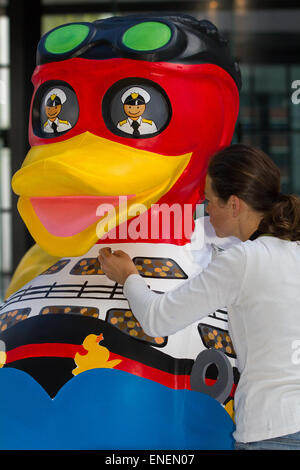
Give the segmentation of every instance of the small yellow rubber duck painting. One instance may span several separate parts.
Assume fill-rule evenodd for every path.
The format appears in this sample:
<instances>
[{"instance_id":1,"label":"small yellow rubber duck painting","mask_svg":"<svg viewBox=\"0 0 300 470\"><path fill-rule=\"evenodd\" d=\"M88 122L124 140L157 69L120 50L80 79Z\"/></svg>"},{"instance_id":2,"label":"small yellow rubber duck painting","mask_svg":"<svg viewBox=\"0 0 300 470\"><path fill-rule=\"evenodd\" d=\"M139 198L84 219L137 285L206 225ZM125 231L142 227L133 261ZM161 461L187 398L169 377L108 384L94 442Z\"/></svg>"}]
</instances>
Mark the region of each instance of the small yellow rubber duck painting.
<instances>
[{"instance_id":1,"label":"small yellow rubber duck painting","mask_svg":"<svg viewBox=\"0 0 300 470\"><path fill-rule=\"evenodd\" d=\"M76 353L74 360L77 366L77 367L72 371L73 375L77 375L87 370L98 368L112 368L119 364L123 360L108 360L110 354L109 350L105 347L99 345L99 342L104 339L102 332L100 335L91 334L86 337L83 342L82 345L88 352L84 355Z\"/></svg>"}]
</instances>

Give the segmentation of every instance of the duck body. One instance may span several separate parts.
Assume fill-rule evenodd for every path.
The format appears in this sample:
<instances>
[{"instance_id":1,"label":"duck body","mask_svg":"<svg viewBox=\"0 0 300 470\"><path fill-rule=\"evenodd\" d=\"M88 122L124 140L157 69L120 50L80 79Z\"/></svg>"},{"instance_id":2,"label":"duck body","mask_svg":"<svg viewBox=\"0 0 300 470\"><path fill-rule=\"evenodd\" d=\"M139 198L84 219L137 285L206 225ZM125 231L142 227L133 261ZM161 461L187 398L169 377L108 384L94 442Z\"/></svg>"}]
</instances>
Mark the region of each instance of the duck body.
<instances>
[{"instance_id":1,"label":"duck body","mask_svg":"<svg viewBox=\"0 0 300 470\"><path fill-rule=\"evenodd\" d=\"M4 386L0 395L7 406L3 410L3 424L9 419L8 405L11 401L11 389L17 380L29 392L21 395L32 405L34 415L28 423L25 404L15 423L17 429L29 429L33 437L46 429L49 434L46 448L59 449L64 445L71 448L94 445L98 448L129 448L127 425L124 421L133 400L127 395L134 392L134 405L137 410L142 410L143 420L138 411L131 414L130 437L138 448L157 448L161 445L178 449L196 445L200 448L232 448L233 416L230 408L237 380L234 350L228 355L225 347L233 347L228 340L222 351L228 361L223 366L225 374L229 366L233 373L227 385L226 397L216 400L212 394L216 376L214 371L209 372L201 392L192 389L190 380L195 362L201 351L207 351L216 341L209 344L207 331L224 335L228 331L226 310L216 313L171 336L162 338L151 338L144 333L134 316L120 286L106 278L95 261L99 248L97 244L82 257L63 258L8 298L0 310L1 326L1 338L6 346L6 362L1 370L0 381ZM113 249L124 249L144 271L149 287L160 292L173 288L201 270L201 265L197 264L188 243L182 247L170 244L128 244L112 244ZM77 407L77 393L81 393L92 383L94 387L89 410L84 399L79 407L89 415L96 413L102 416L103 408L98 410L98 399L106 397L105 414L110 409L110 419L123 430L118 439L112 439L109 445L106 430L94 441L98 424L90 423L89 433L80 444L74 436L71 443L70 430L66 431L66 423L61 429L60 442L56 433L50 433L52 414L65 415L70 406ZM24 448L24 434L20 432L18 440L15 435L5 433L4 448ZM164 273L163 266L173 269L173 277L152 277L151 273ZM189 414L194 406L202 417L196 432L193 423L195 413ZM42 428L33 417L42 412L48 417ZM203 266L209 261L210 254L207 248L200 250ZM124 406L117 413L111 404L124 401ZM173 427L186 429L184 433L166 432ZM216 432L210 432L212 420L216 420ZM46 445L43 440L32 441L41 448ZM46 390L49 403L40 402ZM146 429L142 432L144 419L149 420ZM60 405L60 400L69 404L66 408ZM149 430L151 426L153 437L149 442ZM71 429L74 418L68 417ZM182 277L174 277L176 269ZM147 409L144 409L146 396L148 400ZM38 403L32 397L40 396ZM96 341L102 337L101 346ZM177 408L173 417L171 409ZM157 260L160 267L155 268ZM107 368L112 374L107 375ZM8 370L12 375L7 377Z\"/></svg>"},{"instance_id":2,"label":"duck body","mask_svg":"<svg viewBox=\"0 0 300 470\"><path fill-rule=\"evenodd\" d=\"M29 128L31 148L21 168L14 176L12 184L15 192L20 195L18 208L37 244L22 260L16 272L4 303L0 307L0 339L5 346L4 364L0 371L1 434L6 435L0 445L2 449L34 448L145 449L232 448L233 417L232 410L233 397L238 378L234 350L228 332L226 308L168 337L153 338L146 335L132 313L122 288L104 275L97 260L99 249L102 245L127 251L151 289L161 293L175 288L205 267L211 258L211 243L200 243L200 264L195 260L191 240L194 228L193 214L197 202L201 200L208 157L222 147L230 143L238 110L239 76L215 27L209 23L175 15L163 17L131 17L62 26L44 35L38 47L38 64L33 76L34 87ZM68 129L43 132L45 119L60 111L59 119L69 122ZM136 123L129 134L118 123L138 121L134 114L142 112L145 128L140 134ZM160 216L160 208L173 208L173 216L165 226ZM140 26L146 33L147 40L142 46L135 44ZM75 424L86 433L74 434ZM194 381L201 368L203 380ZM15 419L11 419L9 411L13 405ZM37 417L42 413L45 418L41 424ZM214 388L221 376L223 385ZM105 426L99 431L99 417ZM210 47L215 53L208 57ZM216 369L207 367L214 362Z\"/></svg>"}]
</instances>

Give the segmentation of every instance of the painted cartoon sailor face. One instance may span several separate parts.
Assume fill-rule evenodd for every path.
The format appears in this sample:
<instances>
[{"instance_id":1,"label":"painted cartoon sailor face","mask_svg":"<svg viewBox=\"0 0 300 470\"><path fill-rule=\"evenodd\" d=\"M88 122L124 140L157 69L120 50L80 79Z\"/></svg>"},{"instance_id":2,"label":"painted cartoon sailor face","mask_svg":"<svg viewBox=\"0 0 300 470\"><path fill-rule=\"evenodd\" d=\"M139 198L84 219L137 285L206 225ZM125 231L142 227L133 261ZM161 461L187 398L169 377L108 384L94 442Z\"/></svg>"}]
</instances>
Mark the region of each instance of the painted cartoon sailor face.
<instances>
[{"instance_id":1,"label":"painted cartoon sailor face","mask_svg":"<svg viewBox=\"0 0 300 470\"><path fill-rule=\"evenodd\" d=\"M50 121L54 121L59 114L60 114L62 107L61 103L60 105L54 106L45 106L45 112Z\"/></svg>"},{"instance_id":2,"label":"painted cartoon sailor face","mask_svg":"<svg viewBox=\"0 0 300 470\"><path fill-rule=\"evenodd\" d=\"M45 112L47 116L50 120L54 120L60 113L62 108L62 104L67 100L66 95L62 90L58 88L54 88L48 92L44 100L45 106Z\"/></svg>"},{"instance_id":3,"label":"painted cartoon sailor face","mask_svg":"<svg viewBox=\"0 0 300 470\"><path fill-rule=\"evenodd\" d=\"M116 129L120 130L123 133L129 135L133 138L138 138L142 136L147 136L159 132L156 125L152 118L151 110L147 107L147 112L145 113L147 105L151 99L151 92L146 91L146 89L138 86L134 86L129 88L127 88L125 92L122 92L121 99L123 106L123 110L120 109L121 114L117 115L119 120L117 124Z\"/></svg>"},{"instance_id":4,"label":"painted cartoon sailor face","mask_svg":"<svg viewBox=\"0 0 300 470\"><path fill-rule=\"evenodd\" d=\"M137 120L145 111L146 107L146 103L150 101L150 95L147 91L139 87L135 87L137 88L132 88L126 91L123 95L121 99L124 104L124 110L125 114L133 120Z\"/></svg>"},{"instance_id":5,"label":"painted cartoon sailor face","mask_svg":"<svg viewBox=\"0 0 300 470\"><path fill-rule=\"evenodd\" d=\"M125 114L131 118L133 120L135 120L145 112L146 106L145 104L141 105L124 105L124 110Z\"/></svg>"},{"instance_id":6,"label":"painted cartoon sailor face","mask_svg":"<svg viewBox=\"0 0 300 470\"><path fill-rule=\"evenodd\" d=\"M69 121L58 118L62 110L62 106L67 100L66 95L62 89L58 88L54 88L47 92L44 101L44 111L47 121L43 125L43 132L52 134L57 135L57 134L68 130L72 127Z\"/></svg>"}]
</instances>

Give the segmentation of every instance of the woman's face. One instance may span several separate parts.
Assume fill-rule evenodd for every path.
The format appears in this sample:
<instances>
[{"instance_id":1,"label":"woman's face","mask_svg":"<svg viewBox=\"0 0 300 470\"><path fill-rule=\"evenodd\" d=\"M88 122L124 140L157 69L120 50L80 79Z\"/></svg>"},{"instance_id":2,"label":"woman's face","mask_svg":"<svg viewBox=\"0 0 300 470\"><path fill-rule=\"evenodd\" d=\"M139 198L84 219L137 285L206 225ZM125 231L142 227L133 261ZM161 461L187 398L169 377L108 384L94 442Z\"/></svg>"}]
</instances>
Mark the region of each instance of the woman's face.
<instances>
[{"instance_id":1,"label":"woman's face","mask_svg":"<svg viewBox=\"0 0 300 470\"><path fill-rule=\"evenodd\" d=\"M233 235L235 232L235 225L236 221L234 217L232 216L231 205L228 200L227 204L219 198L213 190L211 184L211 179L208 174L206 178L205 192L205 196L207 203L206 211L210 217L210 221L215 230L217 237L225 237Z\"/></svg>"}]
</instances>

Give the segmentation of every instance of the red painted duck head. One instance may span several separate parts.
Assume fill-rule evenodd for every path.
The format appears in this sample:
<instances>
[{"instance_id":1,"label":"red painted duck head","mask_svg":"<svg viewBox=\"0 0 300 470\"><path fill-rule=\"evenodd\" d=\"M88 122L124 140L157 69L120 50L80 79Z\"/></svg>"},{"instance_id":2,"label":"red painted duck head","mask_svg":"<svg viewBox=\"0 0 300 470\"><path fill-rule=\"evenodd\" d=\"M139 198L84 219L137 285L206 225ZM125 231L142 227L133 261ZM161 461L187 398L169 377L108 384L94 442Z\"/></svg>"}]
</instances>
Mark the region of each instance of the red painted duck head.
<instances>
[{"instance_id":1,"label":"red painted duck head","mask_svg":"<svg viewBox=\"0 0 300 470\"><path fill-rule=\"evenodd\" d=\"M241 80L238 65L231 57L227 43L212 23L206 20L199 21L187 15L144 16L115 17L90 23L81 22L59 26L41 37L37 52L37 64L32 80L34 85L29 124L29 139L31 147L20 170L13 177L13 189L20 196L18 206L21 215L36 242L49 253L56 256L80 256L105 235L107 223L111 230L140 213L151 219L150 207L157 204L180 205L190 204L193 208L202 199L208 160L215 152L230 144L238 114ZM126 214L120 202L120 195L126 202ZM186 242L184 236L178 243ZM106 223L98 225L106 217Z\"/></svg>"}]
</instances>

